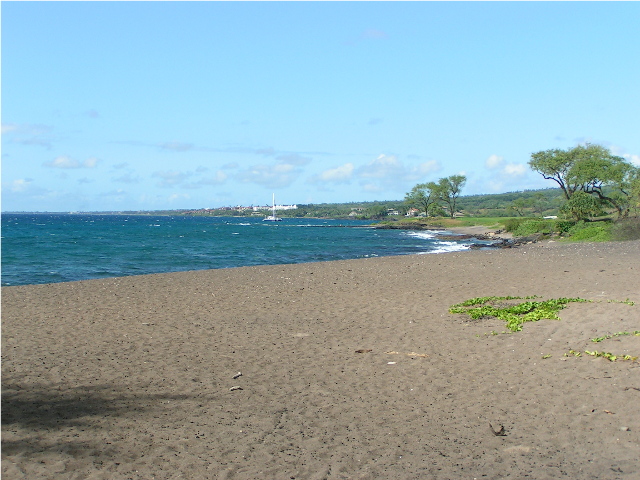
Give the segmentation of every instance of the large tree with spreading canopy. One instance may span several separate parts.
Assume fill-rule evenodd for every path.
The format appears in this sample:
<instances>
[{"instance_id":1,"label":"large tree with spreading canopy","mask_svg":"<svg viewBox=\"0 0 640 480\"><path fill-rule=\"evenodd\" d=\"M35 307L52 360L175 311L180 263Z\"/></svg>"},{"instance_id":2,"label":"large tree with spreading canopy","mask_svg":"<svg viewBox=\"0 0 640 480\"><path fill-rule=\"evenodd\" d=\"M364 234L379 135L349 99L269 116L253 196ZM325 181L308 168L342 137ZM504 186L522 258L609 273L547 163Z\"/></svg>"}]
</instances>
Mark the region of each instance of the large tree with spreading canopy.
<instances>
[{"instance_id":1,"label":"large tree with spreading canopy","mask_svg":"<svg viewBox=\"0 0 640 480\"><path fill-rule=\"evenodd\" d=\"M638 175L639 169L621 157L613 155L608 149L599 145L587 144L577 146L568 150L554 149L533 153L529 162L530 167L542 175L546 179L552 180L559 185L567 201L567 208L577 220L585 218L592 212L605 208L614 208L620 217L627 217L631 205L633 184ZM592 207L585 208L588 202ZM591 196L591 201L584 195Z\"/></svg>"}]
</instances>

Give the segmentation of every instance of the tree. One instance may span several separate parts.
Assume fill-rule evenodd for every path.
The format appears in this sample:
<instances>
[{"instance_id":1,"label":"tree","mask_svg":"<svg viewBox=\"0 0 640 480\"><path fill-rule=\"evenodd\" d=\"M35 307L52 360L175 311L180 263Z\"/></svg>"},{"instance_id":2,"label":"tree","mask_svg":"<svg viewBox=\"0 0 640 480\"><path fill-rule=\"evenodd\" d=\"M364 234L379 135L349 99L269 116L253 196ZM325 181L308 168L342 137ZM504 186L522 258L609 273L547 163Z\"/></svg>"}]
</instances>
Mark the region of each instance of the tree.
<instances>
[{"instance_id":1,"label":"tree","mask_svg":"<svg viewBox=\"0 0 640 480\"><path fill-rule=\"evenodd\" d=\"M457 200L460 195L462 189L466 182L466 176L462 175L453 175L449 177L442 178L438 181L436 193L441 201L445 204L451 218L454 218Z\"/></svg>"},{"instance_id":2,"label":"tree","mask_svg":"<svg viewBox=\"0 0 640 480\"><path fill-rule=\"evenodd\" d=\"M535 213L542 215L544 211L547 207L549 203L548 199L547 199L543 193L539 192L534 194L533 199L531 199L531 205Z\"/></svg>"},{"instance_id":3,"label":"tree","mask_svg":"<svg viewBox=\"0 0 640 480\"><path fill-rule=\"evenodd\" d=\"M383 205L373 205L366 210L365 215L368 218L377 219L381 219L387 217L387 208Z\"/></svg>"},{"instance_id":4,"label":"tree","mask_svg":"<svg viewBox=\"0 0 640 480\"><path fill-rule=\"evenodd\" d=\"M508 208L516 212L520 216L525 216L525 209L530 206L531 202L527 199L521 197L512 201Z\"/></svg>"},{"instance_id":5,"label":"tree","mask_svg":"<svg viewBox=\"0 0 640 480\"><path fill-rule=\"evenodd\" d=\"M580 190L574 193L568 201L567 200L560 210L564 214L570 215L577 221L601 214L602 210L601 205L597 198Z\"/></svg>"},{"instance_id":6,"label":"tree","mask_svg":"<svg viewBox=\"0 0 640 480\"><path fill-rule=\"evenodd\" d=\"M418 184L414 186L410 192L405 195L404 201L409 205L424 211L426 216L429 216L431 206L438 200L437 189L438 186L433 182Z\"/></svg>"},{"instance_id":7,"label":"tree","mask_svg":"<svg viewBox=\"0 0 640 480\"><path fill-rule=\"evenodd\" d=\"M615 209L620 217L627 216L629 212L632 181L638 174L638 168L629 163L622 158L614 155L606 148L599 145L585 144L566 150L554 149L533 153L529 162L531 168L541 174L543 178L555 181L561 188L568 203L577 192L582 192L595 198L600 207L610 207ZM574 204L586 205L586 200L582 198ZM590 210L581 208L576 209L568 208L577 212L585 212Z\"/></svg>"}]
</instances>

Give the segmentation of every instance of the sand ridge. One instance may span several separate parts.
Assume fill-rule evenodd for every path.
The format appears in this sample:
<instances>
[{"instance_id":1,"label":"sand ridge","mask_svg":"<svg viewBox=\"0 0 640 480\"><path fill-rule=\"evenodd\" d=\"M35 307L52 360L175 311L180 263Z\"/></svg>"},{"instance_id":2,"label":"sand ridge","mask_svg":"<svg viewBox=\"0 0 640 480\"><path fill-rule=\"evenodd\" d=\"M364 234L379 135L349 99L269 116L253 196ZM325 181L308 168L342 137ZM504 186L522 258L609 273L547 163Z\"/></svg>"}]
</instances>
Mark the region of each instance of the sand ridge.
<instances>
[{"instance_id":1,"label":"sand ridge","mask_svg":"<svg viewBox=\"0 0 640 480\"><path fill-rule=\"evenodd\" d=\"M638 362L610 362L601 358L563 356L567 351L599 348L640 354L640 337L622 335L595 346L590 338L622 331L640 330L640 307L606 300L640 300L640 242L593 244L546 243L509 249L176 273L57 284L2 288L2 473L5 478L51 479L290 478L328 479L375 478L532 478L631 479L640 476L640 371ZM536 294L547 298L580 297L598 301L572 305L560 312L561 320L529 323L518 334L501 334L505 325L494 319L473 320L447 312L450 305L476 296Z\"/></svg>"}]
</instances>

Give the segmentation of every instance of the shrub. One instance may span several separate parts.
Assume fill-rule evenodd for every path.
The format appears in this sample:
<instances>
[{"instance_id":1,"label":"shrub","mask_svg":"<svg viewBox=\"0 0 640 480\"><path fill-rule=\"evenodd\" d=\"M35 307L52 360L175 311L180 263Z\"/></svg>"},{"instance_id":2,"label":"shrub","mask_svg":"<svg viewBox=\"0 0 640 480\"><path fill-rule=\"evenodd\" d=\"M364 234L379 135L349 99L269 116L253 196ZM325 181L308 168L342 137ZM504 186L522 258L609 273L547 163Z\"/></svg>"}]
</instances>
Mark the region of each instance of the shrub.
<instances>
[{"instance_id":1,"label":"shrub","mask_svg":"<svg viewBox=\"0 0 640 480\"><path fill-rule=\"evenodd\" d=\"M640 239L640 218L629 218L620 220L615 223L612 227L611 232L611 236L613 240L633 240Z\"/></svg>"},{"instance_id":2,"label":"shrub","mask_svg":"<svg viewBox=\"0 0 640 480\"><path fill-rule=\"evenodd\" d=\"M575 221L569 220L556 220L555 223L554 227L555 231L562 234L563 233L567 233L576 223Z\"/></svg>"},{"instance_id":3,"label":"shrub","mask_svg":"<svg viewBox=\"0 0 640 480\"><path fill-rule=\"evenodd\" d=\"M607 222L585 223L584 221L580 221L570 228L568 232L570 236L569 240L577 242L599 242L611 240L611 233L612 225Z\"/></svg>"},{"instance_id":4,"label":"shrub","mask_svg":"<svg viewBox=\"0 0 640 480\"><path fill-rule=\"evenodd\" d=\"M528 219L521 223L513 232L514 236L519 237L523 236L527 236L538 233L547 234L553 233L554 229L554 223L553 221L537 219Z\"/></svg>"},{"instance_id":5,"label":"shrub","mask_svg":"<svg viewBox=\"0 0 640 480\"><path fill-rule=\"evenodd\" d=\"M511 218L504 221L504 226L506 231L509 232L514 232L520 225L521 224L530 219L526 218Z\"/></svg>"}]
</instances>

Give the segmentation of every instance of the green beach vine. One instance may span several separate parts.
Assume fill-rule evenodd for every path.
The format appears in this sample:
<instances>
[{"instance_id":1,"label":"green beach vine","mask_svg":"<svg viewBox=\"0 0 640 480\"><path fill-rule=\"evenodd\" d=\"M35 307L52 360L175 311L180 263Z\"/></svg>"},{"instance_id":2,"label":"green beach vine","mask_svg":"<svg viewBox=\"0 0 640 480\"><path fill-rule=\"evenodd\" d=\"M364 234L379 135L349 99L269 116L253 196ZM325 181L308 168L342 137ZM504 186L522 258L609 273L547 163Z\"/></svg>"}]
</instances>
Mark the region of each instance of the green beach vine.
<instances>
[{"instance_id":1,"label":"green beach vine","mask_svg":"<svg viewBox=\"0 0 640 480\"><path fill-rule=\"evenodd\" d=\"M584 350L584 354L595 357L601 357L613 362L619 359L621 360L636 361L639 357L637 356L627 354L625 355L617 355L610 352L601 351L593 350L595 351ZM596 343L600 343L606 340L622 336L640 336L640 329L632 332L619 332L598 337L592 338L590 342ZM566 357L571 356L581 357L583 352L582 352L573 349L563 355Z\"/></svg>"},{"instance_id":2,"label":"green beach vine","mask_svg":"<svg viewBox=\"0 0 640 480\"><path fill-rule=\"evenodd\" d=\"M558 312L564 308L570 303L577 302L590 302L590 300L579 298L561 298L539 301L535 300L538 296L519 297L515 296L491 296L487 297L478 297L453 305L449 309L449 313L456 314L466 314L472 319L478 319L492 317L505 321L507 328L513 332L521 331L524 323L546 319L559 320ZM519 303L509 303L514 300L526 300Z\"/></svg>"}]
</instances>

